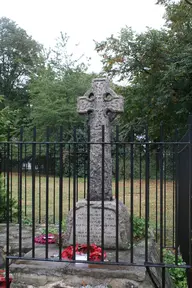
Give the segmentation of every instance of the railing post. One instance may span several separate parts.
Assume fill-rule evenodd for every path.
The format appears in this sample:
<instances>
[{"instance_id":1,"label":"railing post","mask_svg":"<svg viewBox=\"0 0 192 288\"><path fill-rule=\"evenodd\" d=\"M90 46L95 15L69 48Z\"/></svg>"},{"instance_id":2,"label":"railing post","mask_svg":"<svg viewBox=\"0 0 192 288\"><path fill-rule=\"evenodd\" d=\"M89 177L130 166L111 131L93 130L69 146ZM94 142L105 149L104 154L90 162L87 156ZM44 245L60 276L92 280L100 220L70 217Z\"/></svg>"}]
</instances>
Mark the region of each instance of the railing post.
<instances>
[{"instance_id":1,"label":"railing post","mask_svg":"<svg viewBox=\"0 0 192 288\"><path fill-rule=\"evenodd\" d=\"M47 127L46 132L46 238L45 255L46 260L48 257L48 234L49 218L49 146L50 148L49 141L50 141L49 138L50 134L49 133L49 127Z\"/></svg>"},{"instance_id":2,"label":"railing post","mask_svg":"<svg viewBox=\"0 0 192 288\"><path fill-rule=\"evenodd\" d=\"M189 228L188 226L189 231L189 235L190 239L189 244L188 250L189 248L189 264L190 266L192 262L191 259L192 258L191 251L191 235L192 237L191 228L191 217L192 217L191 213L191 209L192 193L192 125L190 122L189 127L189 196L188 206L189 212Z\"/></svg>"},{"instance_id":3,"label":"railing post","mask_svg":"<svg viewBox=\"0 0 192 288\"><path fill-rule=\"evenodd\" d=\"M35 179L36 175L35 171L36 153L36 129L34 126L33 131L33 136L32 153L32 256L34 259L35 255L35 244L34 240L35 236L35 221L36 215L35 210L36 212L35 201Z\"/></svg>"},{"instance_id":4,"label":"railing post","mask_svg":"<svg viewBox=\"0 0 192 288\"><path fill-rule=\"evenodd\" d=\"M19 160L19 195L19 213L18 217L19 223L19 257L21 257L22 247L22 163L23 145L23 127L21 127L20 132L20 139L19 152L19 156L20 156L18 160Z\"/></svg>"},{"instance_id":5,"label":"railing post","mask_svg":"<svg viewBox=\"0 0 192 288\"><path fill-rule=\"evenodd\" d=\"M90 126L88 126L88 130L87 149L88 162L87 167L87 247L91 246L90 245L90 144ZM89 250L88 248L87 255L87 260L89 260Z\"/></svg>"},{"instance_id":6,"label":"railing post","mask_svg":"<svg viewBox=\"0 0 192 288\"><path fill-rule=\"evenodd\" d=\"M146 146L145 144L146 149L145 154L146 152L145 163L145 261L147 264L148 260L148 254L149 250L148 245L148 237L149 219L149 176L150 178L149 169L149 139L148 130L148 126L146 126Z\"/></svg>"},{"instance_id":7,"label":"railing post","mask_svg":"<svg viewBox=\"0 0 192 288\"><path fill-rule=\"evenodd\" d=\"M8 131L7 142L7 175L7 200L6 198L7 202L7 224L6 247L6 287L9 287L9 238L10 226L9 228L10 217L9 213L10 211L9 190L9 162L10 146L10 142L9 144L10 138L10 134Z\"/></svg>"},{"instance_id":8,"label":"railing post","mask_svg":"<svg viewBox=\"0 0 192 288\"><path fill-rule=\"evenodd\" d=\"M189 181L188 186L189 184L188 193L188 198L189 196L188 203L189 218L188 227L188 231L189 231L188 235L189 239L188 244L189 262L189 264L190 266L192 262L191 245L192 229L191 225L192 219L191 210L192 192L192 116L189 116L188 121L189 140L189 175L188 173ZM188 286L191 287L192 287L192 269L188 269L187 272L188 282Z\"/></svg>"},{"instance_id":9,"label":"railing post","mask_svg":"<svg viewBox=\"0 0 192 288\"><path fill-rule=\"evenodd\" d=\"M130 185L131 194L130 192L130 220L131 224L130 239L131 251L130 256L131 260L130 258L131 263L133 263L133 257L134 259L133 250L133 224L134 206L134 131L132 126L131 128L131 136L130 153L130 170L131 174Z\"/></svg>"},{"instance_id":10,"label":"railing post","mask_svg":"<svg viewBox=\"0 0 192 288\"><path fill-rule=\"evenodd\" d=\"M160 263L163 263L163 126L161 122L160 129L160 162Z\"/></svg>"},{"instance_id":11,"label":"railing post","mask_svg":"<svg viewBox=\"0 0 192 288\"><path fill-rule=\"evenodd\" d=\"M116 126L116 141L115 139L116 145L116 166L115 173L116 171L115 180L115 190L116 208L116 261L118 264L119 260L119 237L118 239L119 231L119 128L120 127Z\"/></svg>"},{"instance_id":12,"label":"railing post","mask_svg":"<svg viewBox=\"0 0 192 288\"><path fill-rule=\"evenodd\" d=\"M62 247L62 229L63 211L63 142L62 144L63 138L63 129L64 128L60 127L60 135L59 140L60 138L59 152L60 154L59 159L60 157L59 164L59 171L60 169L59 178L59 259L61 259ZM70 194L70 191L69 192Z\"/></svg>"},{"instance_id":13,"label":"railing post","mask_svg":"<svg viewBox=\"0 0 192 288\"><path fill-rule=\"evenodd\" d=\"M73 136L73 170L73 260L77 259L75 257L76 235L76 208L77 190L77 183L76 179L77 175L76 165L77 157L76 159L77 150L76 152L77 146L77 140L76 127L74 127Z\"/></svg>"}]
</instances>

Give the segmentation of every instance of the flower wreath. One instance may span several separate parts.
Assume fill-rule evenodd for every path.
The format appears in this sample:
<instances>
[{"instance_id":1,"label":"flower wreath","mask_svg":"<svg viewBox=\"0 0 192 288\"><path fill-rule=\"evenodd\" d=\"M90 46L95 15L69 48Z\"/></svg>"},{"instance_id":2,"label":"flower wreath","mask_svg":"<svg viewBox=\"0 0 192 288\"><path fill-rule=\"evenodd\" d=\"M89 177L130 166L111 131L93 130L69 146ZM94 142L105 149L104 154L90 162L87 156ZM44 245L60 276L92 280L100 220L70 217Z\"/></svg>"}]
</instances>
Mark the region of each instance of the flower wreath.
<instances>
[{"instance_id":1,"label":"flower wreath","mask_svg":"<svg viewBox=\"0 0 192 288\"><path fill-rule=\"evenodd\" d=\"M46 244L46 234L45 234L35 237L34 241L36 242L34 243L45 244ZM48 235L48 244L52 244L56 243L56 235L52 234L48 234L47 237Z\"/></svg>"},{"instance_id":2,"label":"flower wreath","mask_svg":"<svg viewBox=\"0 0 192 288\"><path fill-rule=\"evenodd\" d=\"M8 287L6 285L6 274L5 270L0 270L0 287L4 288ZM9 285L10 285L13 279L12 274L9 274Z\"/></svg>"},{"instance_id":3,"label":"flower wreath","mask_svg":"<svg viewBox=\"0 0 192 288\"><path fill-rule=\"evenodd\" d=\"M102 248L97 246L94 244L89 245L89 247L85 244L76 244L75 249L75 253L79 255L87 254L88 250L89 250L89 259L90 261L94 261L98 262L101 261L102 257ZM70 246L66 248L62 251L61 257L62 255L62 259L72 260L73 258L73 250L74 252L73 246ZM103 252L103 257L105 260L106 256L106 252Z\"/></svg>"}]
</instances>

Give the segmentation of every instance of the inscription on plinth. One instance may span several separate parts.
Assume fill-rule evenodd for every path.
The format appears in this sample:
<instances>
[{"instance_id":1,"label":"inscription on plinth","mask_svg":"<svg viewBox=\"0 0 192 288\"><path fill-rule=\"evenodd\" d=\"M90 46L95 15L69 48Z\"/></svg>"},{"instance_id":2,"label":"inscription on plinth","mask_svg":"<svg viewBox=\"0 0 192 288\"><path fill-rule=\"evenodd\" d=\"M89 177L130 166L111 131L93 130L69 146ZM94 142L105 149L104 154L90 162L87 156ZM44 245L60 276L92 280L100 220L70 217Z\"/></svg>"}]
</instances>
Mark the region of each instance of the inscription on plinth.
<instances>
[{"instance_id":1,"label":"inscription on plinth","mask_svg":"<svg viewBox=\"0 0 192 288\"><path fill-rule=\"evenodd\" d=\"M101 209L95 208L91 208L90 221L90 229L89 227L90 234L90 242L92 243L96 242L101 244L102 221L101 218ZM115 242L116 236L115 232L116 230L115 213L109 210L105 210L104 217L104 239L106 243L106 236L111 239L112 242ZM87 225L85 225L85 222L87 222L86 212L86 208L84 208L78 214L76 218L76 228L77 242L80 243L80 242L85 243L87 240Z\"/></svg>"},{"instance_id":2,"label":"inscription on plinth","mask_svg":"<svg viewBox=\"0 0 192 288\"><path fill-rule=\"evenodd\" d=\"M104 248L116 248L116 201L105 201L104 206L105 206L104 213ZM90 242L95 244L101 246L102 232L102 206L101 201L90 201L90 213L89 226ZM84 200L77 203L76 212L76 243L83 244L87 244L87 202L88 201ZM130 237L129 215L128 214L127 209L122 203L119 207L118 227L119 231L118 235L119 245L119 249L127 249ZM69 245L73 244L73 215L72 210L68 218L69 236Z\"/></svg>"}]
</instances>

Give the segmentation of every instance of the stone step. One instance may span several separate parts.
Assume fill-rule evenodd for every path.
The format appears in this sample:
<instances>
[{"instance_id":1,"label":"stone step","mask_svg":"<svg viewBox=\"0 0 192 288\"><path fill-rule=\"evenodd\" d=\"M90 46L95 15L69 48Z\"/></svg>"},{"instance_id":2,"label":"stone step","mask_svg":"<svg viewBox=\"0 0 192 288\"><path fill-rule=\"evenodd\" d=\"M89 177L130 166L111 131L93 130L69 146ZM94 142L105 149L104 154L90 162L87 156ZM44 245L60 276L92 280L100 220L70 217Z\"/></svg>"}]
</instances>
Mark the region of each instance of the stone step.
<instances>
[{"instance_id":1,"label":"stone step","mask_svg":"<svg viewBox=\"0 0 192 288\"><path fill-rule=\"evenodd\" d=\"M10 252L11 254L15 254L19 249L19 225L10 223L9 236L9 246ZM32 249L32 227L28 225L23 225L22 228L22 253L26 253ZM0 236L1 234L0 241L0 249L5 249L6 243L7 231L7 227L5 223L4 224L0 224ZM42 229L46 226L42 224L38 224L40 225L36 225L35 230L35 234L36 236L41 234L42 233ZM55 225L49 225L49 227L55 227Z\"/></svg>"},{"instance_id":2,"label":"stone step","mask_svg":"<svg viewBox=\"0 0 192 288\"><path fill-rule=\"evenodd\" d=\"M94 286L99 285L111 285L111 287L123 288L127 287L138 288L136 287L150 288L154 287L146 271L146 267L140 267L112 265L106 265L84 264L60 262L55 262L52 257L54 255L58 255L58 245L53 244L49 246L49 258L54 261L49 262L32 260L18 260L10 265L10 271L13 275L14 280L13 281L12 287L25 288L30 286L34 288L47 287L66 287L67 285L70 287L81 287L83 282L83 286L90 285ZM142 241L134 251L134 260L137 264L144 263L144 241ZM42 247L37 247L35 250L35 258L45 258L45 247L43 244ZM152 268L151 271L158 284L161 281L161 270L158 268ZM119 251L119 255L120 261L126 261L126 259L130 259L130 250ZM149 252L154 262L157 262L157 252L151 241L150 251ZM108 260L115 258L115 250L107 250ZM172 288L171 280L167 274L166 280L167 282L166 287ZM63 282L66 286L54 286L58 281ZM24 256L30 258L32 254L31 251Z\"/></svg>"}]
</instances>

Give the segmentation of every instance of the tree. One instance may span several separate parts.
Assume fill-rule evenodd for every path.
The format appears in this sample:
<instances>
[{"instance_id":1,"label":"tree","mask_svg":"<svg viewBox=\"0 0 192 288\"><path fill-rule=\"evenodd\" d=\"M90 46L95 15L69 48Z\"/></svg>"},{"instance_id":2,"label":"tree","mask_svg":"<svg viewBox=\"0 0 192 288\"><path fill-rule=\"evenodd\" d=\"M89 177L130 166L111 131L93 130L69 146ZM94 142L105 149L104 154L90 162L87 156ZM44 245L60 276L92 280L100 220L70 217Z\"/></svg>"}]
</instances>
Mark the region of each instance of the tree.
<instances>
[{"instance_id":1,"label":"tree","mask_svg":"<svg viewBox=\"0 0 192 288\"><path fill-rule=\"evenodd\" d=\"M28 112L27 106L29 101L29 97L27 89L27 85L30 78L32 72L34 73L41 61L41 51L42 47L35 41L31 37L27 35L26 31L19 27L18 27L16 23L7 18L3 17L4 18L0 18L0 94L4 95L5 101L5 105L7 104L13 108L11 109L19 109L24 113L19 117L24 118Z\"/></svg>"},{"instance_id":2,"label":"tree","mask_svg":"<svg viewBox=\"0 0 192 288\"><path fill-rule=\"evenodd\" d=\"M55 48L51 50L45 58L46 60L44 66L40 67L31 79L29 87L30 99L30 108L31 126L25 134L25 138L31 139L33 134L32 130L34 125L36 128L36 139L44 142L48 137L51 142L62 140L66 143L62 145L63 165L64 174L69 176L72 171L71 164L73 160L73 145L70 146L70 152L69 148L70 143L74 141L74 127L76 127L77 140L83 141L86 136L84 126L85 121L84 117L80 117L77 112L77 97L83 95L91 85L91 80L95 75L87 73L85 64L78 59L73 59L72 55L67 55L67 44L68 39L67 35L62 34ZM49 152L50 166L54 168L54 173L60 173L60 157L60 145L50 144L49 147ZM38 165L46 167L46 156L47 149L46 145L37 145L36 154L37 155L41 154L41 156L37 156ZM78 154L78 171L79 175L83 175L84 164L85 162L83 154ZM31 157L32 150L30 146L27 152L28 156ZM85 144L83 148L78 145L77 150L79 151L85 149ZM60 126L63 130L62 136L60 133ZM42 152L38 152L40 148Z\"/></svg>"},{"instance_id":3,"label":"tree","mask_svg":"<svg viewBox=\"0 0 192 288\"><path fill-rule=\"evenodd\" d=\"M169 5L171 3L177 2L173 0L158 0L156 4ZM192 1L190 0L183 0L184 2L190 5L192 5Z\"/></svg>"},{"instance_id":4,"label":"tree","mask_svg":"<svg viewBox=\"0 0 192 288\"><path fill-rule=\"evenodd\" d=\"M71 135L72 131L72 126L82 126L82 121L85 121L76 113L77 97L83 95L89 87L93 76L79 71L69 71L64 75L63 79L57 79L55 74L50 67L43 70L41 76L36 79L32 81L30 88L31 98L31 111L32 125L36 126L41 136L45 135L46 127L49 127L53 134L58 130L61 125L65 129L65 134L68 130Z\"/></svg>"},{"instance_id":5,"label":"tree","mask_svg":"<svg viewBox=\"0 0 192 288\"><path fill-rule=\"evenodd\" d=\"M84 63L80 62L79 59L72 60L72 55L68 55L66 51L68 40L68 36L61 33L61 37L57 41L56 46L49 54L44 67L40 67L38 71L33 76L30 82L29 91L30 91L31 121L32 125L36 126L41 138L45 137L46 127L49 127L54 137L61 125L65 131L65 136L69 140L72 134L72 130L73 126L77 126L82 127L84 120L76 113L77 97L83 95L90 86L93 76L86 73L87 68Z\"/></svg>"},{"instance_id":6,"label":"tree","mask_svg":"<svg viewBox=\"0 0 192 288\"><path fill-rule=\"evenodd\" d=\"M0 132L1 130L0 137L0 141L5 141L8 139L8 135L14 135L14 134L16 130L15 120L17 117L18 111L16 110L14 111L9 108L9 106L7 106L5 107L0 109ZM3 107L4 97L0 95L0 105L2 105ZM1 144L0 148L0 152L1 151L3 147Z\"/></svg>"},{"instance_id":7,"label":"tree","mask_svg":"<svg viewBox=\"0 0 192 288\"><path fill-rule=\"evenodd\" d=\"M102 55L104 72L112 77L117 77L121 80L127 80L128 86L119 89L125 97L125 112L121 118L122 125L127 131L131 124L142 125L148 121L150 135L153 140L158 140L160 136L160 124L163 120L166 135L174 134L174 129L176 126L182 129L187 121L188 114L192 112L192 56L192 11L182 0L178 3L171 3L171 1L167 1L165 18L166 22L165 28L159 30L149 29L145 32L140 34L136 33L130 28L126 27L122 29L117 37L112 36L101 42L96 44L96 50Z\"/></svg>"},{"instance_id":8,"label":"tree","mask_svg":"<svg viewBox=\"0 0 192 288\"><path fill-rule=\"evenodd\" d=\"M186 3L190 5L192 5L192 2L188 0L185 0Z\"/></svg>"}]
</instances>

